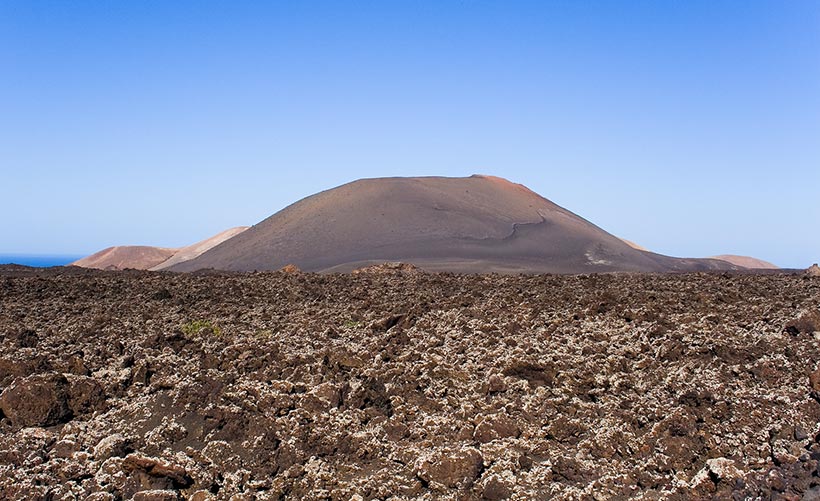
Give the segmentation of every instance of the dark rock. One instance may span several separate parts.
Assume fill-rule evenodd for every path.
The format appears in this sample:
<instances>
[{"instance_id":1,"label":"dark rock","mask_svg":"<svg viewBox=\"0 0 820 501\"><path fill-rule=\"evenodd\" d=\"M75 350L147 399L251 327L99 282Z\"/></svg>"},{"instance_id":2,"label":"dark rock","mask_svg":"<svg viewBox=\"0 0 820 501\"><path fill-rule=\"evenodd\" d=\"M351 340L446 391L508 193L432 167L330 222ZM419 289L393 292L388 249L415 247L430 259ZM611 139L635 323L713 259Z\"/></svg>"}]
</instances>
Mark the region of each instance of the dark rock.
<instances>
[{"instance_id":1,"label":"dark rock","mask_svg":"<svg viewBox=\"0 0 820 501\"><path fill-rule=\"evenodd\" d=\"M375 331L387 331L397 325L401 324L404 320L406 318L406 314L393 314L395 315L390 315L372 323L370 328Z\"/></svg>"},{"instance_id":2,"label":"dark rock","mask_svg":"<svg viewBox=\"0 0 820 501\"><path fill-rule=\"evenodd\" d=\"M37 333L33 330L29 329L23 329L13 334L12 338L16 343L19 348L32 348L37 346L38 342L38 337Z\"/></svg>"},{"instance_id":3,"label":"dark rock","mask_svg":"<svg viewBox=\"0 0 820 501\"><path fill-rule=\"evenodd\" d=\"M519 362L511 365L504 369L503 374L507 376L511 376L524 379L533 387L551 385L557 375L556 369L551 365L544 365L535 363L523 362Z\"/></svg>"},{"instance_id":4,"label":"dark rock","mask_svg":"<svg viewBox=\"0 0 820 501\"><path fill-rule=\"evenodd\" d=\"M137 453L127 455L123 463L123 470L129 474L129 478L134 493L145 490L170 490L186 488L193 484L193 480L184 468L161 459L142 455Z\"/></svg>"},{"instance_id":5,"label":"dark rock","mask_svg":"<svg viewBox=\"0 0 820 501\"><path fill-rule=\"evenodd\" d=\"M795 319L786 324L785 329L786 332L792 335L805 334L811 334L820 330L820 311L812 309L804 312Z\"/></svg>"},{"instance_id":6,"label":"dark rock","mask_svg":"<svg viewBox=\"0 0 820 501\"><path fill-rule=\"evenodd\" d=\"M18 427L41 426L48 426L69 422L73 415L69 400L69 383L65 376L55 373L35 375L22 379L18 379L0 395L0 411L11 421L12 425Z\"/></svg>"},{"instance_id":7,"label":"dark rock","mask_svg":"<svg viewBox=\"0 0 820 501\"><path fill-rule=\"evenodd\" d=\"M132 452L131 442L122 435L117 433L109 436L101 440L94 448L93 455L95 459L102 462L112 457L125 457L128 453Z\"/></svg>"},{"instance_id":8,"label":"dark rock","mask_svg":"<svg viewBox=\"0 0 820 501\"><path fill-rule=\"evenodd\" d=\"M93 378L84 376L71 376L69 380L69 405L74 416L85 414L104 409L106 405L106 400L103 388L99 382Z\"/></svg>"},{"instance_id":9,"label":"dark rock","mask_svg":"<svg viewBox=\"0 0 820 501\"><path fill-rule=\"evenodd\" d=\"M820 501L820 485L809 488L802 496L801 501Z\"/></svg>"},{"instance_id":10,"label":"dark rock","mask_svg":"<svg viewBox=\"0 0 820 501\"><path fill-rule=\"evenodd\" d=\"M474 434L474 439L481 443L487 443L497 439L516 437L520 434L520 429L514 420L506 416L501 415L497 416L491 416L483 419L476 427Z\"/></svg>"},{"instance_id":11,"label":"dark rock","mask_svg":"<svg viewBox=\"0 0 820 501\"><path fill-rule=\"evenodd\" d=\"M820 391L820 368L818 368L811 373L810 372L809 379L809 384L812 390L816 391Z\"/></svg>"},{"instance_id":12,"label":"dark rock","mask_svg":"<svg viewBox=\"0 0 820 501\"><path fill-rule=\"evenodd\" d=\"M809 436L806 430L802 426L798 425L795 425L793 435L795 440L800 441L808 439Z\"/></svg>"},{"instance_id":13,"label":"dark rock","mask_svg":"<svg viewBox=\"0 0 820 501\"><path fill-rule=\"evenodd\" d=\"M482 498L491 501L500 501L509 498L512 494L512 490L510 486L496 475L491 475L484 483L482 491Z\"/></svg>"},{"instance_id":14,"label":"dark rock","mask_svg":"<svg viewBox=\"0 0 820 501\"><path fill-rule=\"evenodd\" d=\"M494 374L489 377L487 385L487 391L491 393L498 393L506 391L507 387L506 383L503 377L497 374Z\"/></svg>"},{"instance_id":15,"label":"dark rock","mask_svg":"<svg viewBox=\"0 0 820 501\"><path fill-rule=\"evenodd\" d=\"M135 493L132 499L134 501L174 501L180 499L179 493L174 490L162 490L158 489L154 490L139 491Z\"/></svg>"},{"instance_id":16,"label":"dark rock","mask_svg":"<svg viewBox=\"0 0 820 501\"><path fill-rule=\"evenodd\" d=\"M51 362L46 356L40 355L36 355L30 358L23 358L19 351L14 358L0 358L0 385L7 385L14 381L15 378L20 378L32 375L32 374L49 372L54 371Z\"/></svg>"},{"instance_id":17,"label":"dark rock","mask_svg":"<svg viewBox=\"0 0 820 501\"><path fill-rule=\"evenodd\" d=\"M173 297L169 290L168 289L163 287L155 292L152 296L153 301L154 300L158 300L158 301L171 299Z\"/></svg>"},{"instance_id":18,"label":"dark rock","mask_svg":"<svg viewBox=\"0 0 820 501\"><path fill-rule=\"evenodd\" d=\"M450 488L462 485L472 484L479 475L483 468L483 459L481 454L477 449L469 447L461 449L444 449L436 451L416 462L415 469L418 476L426 482L430 483L434 482Z\"/></svg>"}]
</instances>

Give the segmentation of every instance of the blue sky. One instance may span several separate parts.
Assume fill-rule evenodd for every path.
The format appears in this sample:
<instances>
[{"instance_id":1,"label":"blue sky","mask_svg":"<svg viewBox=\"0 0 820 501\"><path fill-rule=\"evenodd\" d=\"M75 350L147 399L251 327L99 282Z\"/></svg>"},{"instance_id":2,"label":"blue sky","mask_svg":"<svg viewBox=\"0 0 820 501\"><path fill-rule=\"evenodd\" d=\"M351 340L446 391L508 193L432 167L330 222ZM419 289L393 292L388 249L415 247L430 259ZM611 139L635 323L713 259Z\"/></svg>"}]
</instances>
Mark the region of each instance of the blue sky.
<instances>
[{"instance_id":1,"label":"blue sky","mask_svg":"<svg viewBox=\"0 0 820 501\"><path fill-rule=\"evenodd\" d=\"M721 253L751 254L782 266L805 267L820 258L820 1L512 1L108 2L9 0L0 3L0 253L85 254L114 244L186 245L232 226L253 224L306 195L361 177L492 174L519 182L609 231L664 254L699 257Z\"/></svg>"}]
</instances>

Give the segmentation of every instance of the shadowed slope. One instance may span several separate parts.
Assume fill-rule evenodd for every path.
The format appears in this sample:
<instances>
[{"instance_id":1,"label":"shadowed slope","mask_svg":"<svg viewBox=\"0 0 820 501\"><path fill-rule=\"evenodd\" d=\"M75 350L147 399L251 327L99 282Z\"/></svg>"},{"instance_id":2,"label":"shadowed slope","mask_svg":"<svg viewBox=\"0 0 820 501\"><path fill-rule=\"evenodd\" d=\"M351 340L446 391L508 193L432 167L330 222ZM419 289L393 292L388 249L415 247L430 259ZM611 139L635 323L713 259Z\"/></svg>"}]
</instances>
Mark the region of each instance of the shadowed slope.
<instances>
[{"instance_id":1,"label":"shadowed slope","mask_svg":"<svg viewBox=\"0 0 820 501\"><path fill-rule=\"evenodd\" d=\"M306 271L348 271L370 264L386 261L409 261L428 270L467 272L534 272L579 273L610 271L664 271L732 268L726 262L712 260L681 260L637 250L589 222L520 185L495 177L474 176L467 178L432 177L367 179L356 181L303 199L196 258L169 268L175 271L191 271L204 268L242 271L278 269L292 263Z\"/></svg>"}]
</instances>

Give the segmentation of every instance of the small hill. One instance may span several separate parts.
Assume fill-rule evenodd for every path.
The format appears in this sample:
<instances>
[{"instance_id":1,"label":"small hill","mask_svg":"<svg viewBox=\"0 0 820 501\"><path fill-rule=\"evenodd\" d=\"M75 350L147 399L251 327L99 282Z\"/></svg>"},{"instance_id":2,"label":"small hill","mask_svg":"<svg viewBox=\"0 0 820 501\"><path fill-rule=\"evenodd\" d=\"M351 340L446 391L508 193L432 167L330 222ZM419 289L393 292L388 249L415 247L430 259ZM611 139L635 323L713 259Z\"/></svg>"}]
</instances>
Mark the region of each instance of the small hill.
<instances>
[{"instance_id":1,"label":"small hill","mask_svg":"<svg viewBox=\"0 0 820 501\"><path fill-rule=\"evenodd\" d=\"M719 255L717 256L713 256L712 259L719 259L744 268L751 269L780 269L777 265L769 262L748 256L730 255Z\"/></svg>"},{"instance_id":2,"label":"small hill","mask_svg":"<svg viewBox=\"0 0 820 501\"><path fill-rule=\"evenodd\" d=\"M246 230L249 227L235 227L196 243L182 248L167 248L148 246L117 246L108 248L74 262L70 265L81 267L109 270L137 269L142 270L161 270L197 257L214 246L219 244Z\"/></svg>"},{"instance_id":3,"label":"small hill","mask_svg":"<svg viewBox=\"0 0 820 501\"><path fill-rule=\"evenodd\" d=\"M168 259L161 263L150 268L153 271L165 269L175 265L195 258L215 246L239 234L248 229L247 225L228 229L211 237L186 247L181 248Z\"/></svg>"},{"instance_id":4,"label":"small hill","mask_svg":"<svg viewBox=\"0 0 820 501\"><path fill-rule=\"evenodd\" d=\"M138 269L142 270L151 268L167 260L176 253L179 249L147 246L113 246L71 263L74 266L107 270Z\"/></svg>"},{"instance_id":5,"label":"small hill","mask_svg":"<svg viewBox=\"0 0 820 501\"><path fill-rule=\"evenodd\" d=\"M362 179L316 194L297 202L196 258L170 267L173 271L193 271L206 268L237 271L276 270L291 263L306 271L345 272L387 261L406 262L431 271L525 273L583 273L621 271L650 272L687 271L736 268L725 261L705 259L678 259L636 249L588 221L540 196L524 186L497 177L476 175L466 178L425 177Z\"/></svg>"},{"instance_id":6,"label":"small hill","mask_svg":"<svg viewBox=\"0 0 820 501\"><path fill-rule=\"evenodd\" d=\"M707 259L715 259L725 261L739 267L750 269L780 269L779 267L769 262L748 256L730 255L721 255L717 256L713 256ZM650 252L646 248L629 240L621 239L631 247L638 250Z\"/></svg>"}]
</instances>

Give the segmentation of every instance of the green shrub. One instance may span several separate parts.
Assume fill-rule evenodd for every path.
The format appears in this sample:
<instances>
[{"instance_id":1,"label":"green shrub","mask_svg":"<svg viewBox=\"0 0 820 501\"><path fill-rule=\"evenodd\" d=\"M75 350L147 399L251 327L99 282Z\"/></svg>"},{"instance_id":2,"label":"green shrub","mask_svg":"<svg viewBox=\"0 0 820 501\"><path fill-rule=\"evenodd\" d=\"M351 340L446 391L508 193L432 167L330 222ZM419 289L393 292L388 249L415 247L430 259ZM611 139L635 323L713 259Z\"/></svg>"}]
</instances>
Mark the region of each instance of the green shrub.
<instances>
[{"instance_id":1,"label":"green shrub","mask_svg":"<svg viewBox=\"0 0 820 501\"><path fill-rule=\"evenodd\" d=\"M208 320L195 320L183 325L181 329L186 335L194 335L202 333L209 333L213 335L220 336L222 335L222 331L219 326Z\"/></svg>"}]
</instances>

